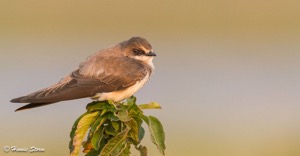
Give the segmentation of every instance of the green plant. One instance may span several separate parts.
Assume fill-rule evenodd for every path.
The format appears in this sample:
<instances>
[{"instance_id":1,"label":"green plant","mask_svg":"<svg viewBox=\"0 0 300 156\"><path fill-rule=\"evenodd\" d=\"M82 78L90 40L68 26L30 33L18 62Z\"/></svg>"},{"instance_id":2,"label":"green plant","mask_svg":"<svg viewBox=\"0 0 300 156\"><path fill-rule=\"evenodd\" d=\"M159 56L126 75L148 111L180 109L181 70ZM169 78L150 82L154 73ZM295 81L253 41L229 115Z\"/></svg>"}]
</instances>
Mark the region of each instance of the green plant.
<instances>
[{"instance_id":1,"label":"green plant","mask_svg":"<svg viewBox=\"0 0 300 156\"><path fill-rule=\"evenodd\" d=\"M154 109L161 108L160 105L154 102L148 104L136 105L136 97L132 96L124 102L102 101L97 101L89 103L86 108L88 110L76 120L72 128L70 135L71 139L69 147L71 156L77 156L79 153L80 147L83 146L83 152L88 156L130 156L130 148L132 144L139 152L141 156L147 156L147 147L140 145L142 139L143 139L145 131L142 126L143 120L148 126L152 142L156 145L161 154L164 155L165 148L165 134L161 123L156 117L150 116L146 116L141 109ZM89 130L86 141L83 140L88 130Z\"/></svg>"}]
</instances>

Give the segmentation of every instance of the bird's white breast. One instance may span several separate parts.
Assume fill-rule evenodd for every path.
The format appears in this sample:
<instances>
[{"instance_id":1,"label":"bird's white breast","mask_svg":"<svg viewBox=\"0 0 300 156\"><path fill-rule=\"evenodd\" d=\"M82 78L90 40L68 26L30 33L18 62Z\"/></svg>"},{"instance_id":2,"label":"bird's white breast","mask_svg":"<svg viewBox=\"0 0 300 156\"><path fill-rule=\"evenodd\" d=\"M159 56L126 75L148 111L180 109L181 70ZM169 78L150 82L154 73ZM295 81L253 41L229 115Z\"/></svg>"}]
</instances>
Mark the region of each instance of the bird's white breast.
<instances>
[{"instance_id":1,"label":"bird's white breast","mask_svg":"<svg viewBox=\"0 0 300 156\"><path fill-rule=\"evenodd\" d=\"M148 80L150 75L149 76L149 72L141 81L139 81L134 85L122 90L112 92L104 93L99 93L95 96L99 101L110 100L117 101L121 101L131 96L141 88Z\"/></svg>"}]
</instances>

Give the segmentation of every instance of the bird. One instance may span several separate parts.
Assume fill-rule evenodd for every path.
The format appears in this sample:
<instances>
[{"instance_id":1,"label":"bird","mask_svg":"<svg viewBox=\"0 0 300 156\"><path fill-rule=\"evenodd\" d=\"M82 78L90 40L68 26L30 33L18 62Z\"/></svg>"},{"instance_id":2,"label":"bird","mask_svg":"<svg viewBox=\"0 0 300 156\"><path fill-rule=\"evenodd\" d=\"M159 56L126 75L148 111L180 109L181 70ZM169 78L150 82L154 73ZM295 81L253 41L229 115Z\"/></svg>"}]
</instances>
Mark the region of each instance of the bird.
<instances>
[{"instance_id":1,"label":"bird","mask_svg":"<svg viewBox=\"0 0 300 156\"><path fill-rule=\"evenodd\" d=\"M131 37L131 38L115 45L101 50L91 55L74 70L55 84L27 95L12 99L11 103L26 103L28 104L15 110L16 111L24 110L47 105L63 101L89 97L97 101L112 100L110 101L118 102L130 97L138 91L149 79L154 70L153 59L156 55L152 48L151 44L144 38L140 37Z\"/></svg>"}]
</instances>

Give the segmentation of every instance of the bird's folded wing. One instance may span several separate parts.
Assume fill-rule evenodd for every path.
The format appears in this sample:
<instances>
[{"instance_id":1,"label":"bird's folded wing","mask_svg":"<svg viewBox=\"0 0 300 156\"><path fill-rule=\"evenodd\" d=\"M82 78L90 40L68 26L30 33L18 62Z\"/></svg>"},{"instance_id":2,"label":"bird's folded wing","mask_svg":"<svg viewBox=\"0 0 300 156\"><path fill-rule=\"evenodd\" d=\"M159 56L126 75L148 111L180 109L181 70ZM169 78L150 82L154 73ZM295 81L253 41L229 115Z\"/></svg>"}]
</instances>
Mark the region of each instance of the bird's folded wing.
<instances>
[{"instance_id":1,"label":"bird's folded wing","mask_svg":"<svg viewBox=\"0 0 300 156\"><path fill-rule=\"evenodd\" d=\"M109 92L120 90L124 89L133 85L142 80L148 73L148 67L143 65L142 63L132 59L124 57L118 57L116 58L110 57L98 60L89 60L95 62L86 62L85 65L81 66L76 70L56 84L47 88L41 90L25 96L18 98L12 100L12 102L31 103L54 103L56 102L93 96L98 93Z\"/></svg>"},{"instance_id":2,"label":"bird's folded wing","mask_svg":"<svg viewBox=\"0 0 300 156\"><path fill-rule=\"evenodd\" d=\"M104 92L109 92L117 90L121 90L131 86L142 80L146 77L147 74L151 74L151 70L149 66L144 64L141 62L131 58L125 57L101 57L98 59L87 60L80 68L72 73L72 77L77 80L78 85L90 85L94 84L99 85L99 91Z\"/></svg>"}]
</instances>

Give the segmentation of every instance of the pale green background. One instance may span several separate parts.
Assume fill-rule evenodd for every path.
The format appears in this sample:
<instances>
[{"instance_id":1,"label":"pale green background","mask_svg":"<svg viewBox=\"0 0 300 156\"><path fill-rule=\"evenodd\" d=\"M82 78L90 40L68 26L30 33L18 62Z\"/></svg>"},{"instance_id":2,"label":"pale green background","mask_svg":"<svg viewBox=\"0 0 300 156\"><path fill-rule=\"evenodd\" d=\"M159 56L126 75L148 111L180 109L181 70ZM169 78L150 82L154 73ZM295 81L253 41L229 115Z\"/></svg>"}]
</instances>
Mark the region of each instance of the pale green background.
<instances>
[{"instance_id":1,"label":"pale green background","mask_svg":"<svg viewBox=\"0 0 300 156\"><path fill-rule=\"evenodd\" d=\"M192 1L130 0L22 0L0 0L0 71L1 75L0 106L0 148L6 145L22 147L35 146L45 148L46 153L5 153L0 149L0 156L19 156L23 155L48 156L61 156L68 155L69 132L75 119L85 111L85 106L90 100L86 99L63 102L54 105L16 113L13 111L21 105L8 102L11 98L24 95L52 84L76 68L78 64L91 54L101 49L127 39L132 36L141 36L147 38L152 44L158 56L154 61L156 68L155 74L145 87L136 94L139 103L158 101L162 106L163 110L149 110L144 113L157 116L163 123L166 132L167 156L300 156L300 7L300 0L274 0L270 1L252 0L196 0ZM149 146L149 156L157 156L158 152L147 136L143 144Z\"/></svg>"}]
</instances>

